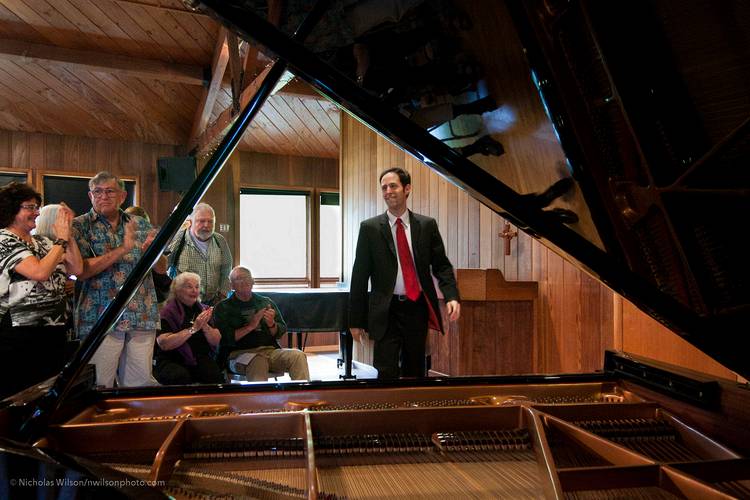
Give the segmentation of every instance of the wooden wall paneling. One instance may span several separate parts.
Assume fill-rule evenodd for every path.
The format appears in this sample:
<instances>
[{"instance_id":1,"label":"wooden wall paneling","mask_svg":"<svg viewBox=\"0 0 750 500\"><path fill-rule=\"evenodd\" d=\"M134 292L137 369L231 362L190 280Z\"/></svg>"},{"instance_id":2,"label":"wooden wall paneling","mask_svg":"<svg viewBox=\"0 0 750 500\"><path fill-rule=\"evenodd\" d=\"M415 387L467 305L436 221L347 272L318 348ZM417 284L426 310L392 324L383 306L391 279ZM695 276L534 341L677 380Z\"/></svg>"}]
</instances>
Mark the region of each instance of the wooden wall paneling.
<instances>
[{"instance_id":1,"label":"wooden wall paneling","mask_svg":"<svg viewBox=\"0 0 750 500\"><path fill-rule=\"evenodd\" d=\"M564 259L562 259L563 296L561 316L563 324L562 332L581 332L581 316L580 271L574 267ZM569 372L581 371L581 337L574 335L562 335L560 347L562 351L561 358L565 361L562 365L562 371Z\"/></svg>"},{"instance_id":2,"label":"wooden wall paneling","mask_svg":"<svg viewBox=\"0 0 750 500\"><path fill-rule=\"evenodd\" d=\"M518 332L528 332L533 331L533 303L520 301L494 302L494 321L497 325L496 333L495 366L492 374L516 374L533 372L535 367L534 358L534 336L518 335Z\"/></svg>"},{"instance_id":3,"label":"wooden wall paneling","mask_svg":"<svg viewBox=\"0 0 750 500\"><path fill-rule=\"evenodd\" d=\"M622 303L623 317L623 350L635 354L684 367L696 371L737 381L737 375L721 365L694 347L650 317L644 314L631 303L623 298Z\"/></svg>"},{"instance_id":4,"label":"wooden wall paneling","mask_svg":"<svg viewBox=\"0 0 750 500\"><path fill-rule=\"evenodd\" d=\"M497 332L501 325L494 321L496 303L473 303L470 310L473 324L472 333L469 337L462 335L462 349L466 349L466 356L462 356L462 361L468 357L468 364L462 364L462 375L485 373L489 371L495 372L496 352L495 347Z\"/></svg>"},{"instance_id":5,"label":"wooden wall paneling","mask_svg":"<svg viewBox=\"0 0 750 500\"><path fill-rule=\"evenodd\" d=\"M488 267L499 269L507 279L513 280L517 279L517 273L514 268L518 255L514 245L515 239L511 240L510 244L511 250L511 255L505 257L505 240L498 235L503 231L504 224L504 220L496 214L490 211L490 227L486 238L491 242L490 249L490 264Z\"/></svg>"},{"instance_id":6,"label":"wooden wall paneling","mask_svg":"<svg viewBox=\"0 0 750 500\"><path fill-rule=\"evenodd\" d=\"M612 293L612 306L613 328L614 343L613 348L617 350L624 350L623 345L623 304L622 306L623 297L615 293Z\"/></svg>"},{"instance_id":7,"label":"wooden wall paneling","mask_svg":"<svg viewBox=\"0 0 750 500\"><path fill-rule=\"evenodd\" d=\"M426 193L428 202L428 206L429 208L426 215L427 215L436 219L439 217L439 206L440 202L439 191L439 187L440 177L434 174L429 176L429 191L430 192Z\"/></svg>"},{"instance_id":8,"label":"wooden wall paneling","mask_svg":"<svg viewBox=\"0 0 750 500\"><path fill-rule=\"evenodd\" d=\"M161 156L177 156L177 151L173 146L148 144L36 133L10 132L1 132L0 137L6 137L5 154L9 157L12 168L29 169L33 183L37 189L41 189L42 174L54 172L89 177L101 170L108 170L123 177L136 179L138 187L136 194L137 201L151 216L155 224L161 224L177 201L177 195L173 193L158 193L156 174L156 157Z\"/></svg>"},{"instance_id":9,"label":"wooden wall paneling","mask_svg":"<svg viewBox=\"0 0 750 500\"><path fill-rule=\"evenodd\" d=\"M564 324L562 316L564 288L562 258L551 252L547 252L547 274L544 286L547 299L546 308L542 313L547 316L545 336L546 354L545 364L541 369L546 372L561 372L564 362L562 358L563 350L562 328Z\"/></svg>"},{"instance_id":10,"label":"wooden wall paneling","mask_svg":"<svg viewBox=\"0 0 750 500\"><path fill-rule=\"evenodd\" d=\"M448 250L448 254L451 262L456 263L459 261L459 250L460 242L458 236L459 204L459 190L445 180L447 195L447 231L443 236L445 244Z\"/></svg>"},{"instance_id":11,"label":"wooden wall paneling","mask_svg":"<svg viewBox=\"0 0 750 500\"><path fill-rule=\"evenodd\" d=\"M12 143L11 136L10 132L4 130L0 130L0 166L12 167Z\"/></svg>"},{"instance_id":12,"label":"wooden wall paneling","mask_svg":"<svg viewBox=\"0 0 750 500\"><path fill-rule=\"evenodd\" d=\"M547 371L547 361L549 357L550 346L548 344L548 338L550 329L548 281L547 275L548 271L547 263L548 253L545 247L537 240L533 240L532 243L533 252L536 257L534 263L536 267L532 278L539 283L539 298L537 304L538 306L536 318L537 324L536 355L536 368L538 372L542 372Z\"/></svg>"},{"instance_id":13,"label":"wooden wall paneling","mask_svg":"<svg viewBox=\"0 0 750 500\"><path fill-rule=\"evenodd\" d=\"M607 290L586 273L578 270L579 276L580 302L580 329L590 334L580 336L580 349L581 355L580 370L591 371L602 368L604 350L612 347L612 329L611 319L605 315L607 301L604 296Z\"/></svg>"},{"instance_id":14,"label":"wooden wall paneling","mask_svg":"<svg viewBox=\"0 0 750 500\"><path fill-rule=\"evenodd\" d=\"M480 203L479 208L479 232L480 236L479 247L479 268L493 268L492 255L492 250L496 237L493 231L493 214L491 210Z\"/></svg>"},{"instance_id":15,"label":"wooden wall paneling","mask_svg":"<svg viewBox=\"0 0 750 500\"><path fill-rule=\"evenodd\" d=\"M28 157L30 166L46 165L46 140L47 136L40 134L31 134L28 139L29 154ZM48 136L51 137L55 136Z\"/></svg>"},{"instance_id":16,"label":"wooden wall paneling","mask_svg":"<svg viewBox=\"0 0 750 500\"><path fill-rule=\"evenodd\" d=\"M45 137L35 135L35 137L40 137L44 144L44 157L41 162L46 165L55 166L59 168L63 165L64 151L63 137L61 136L52 135Z\"/></svg>"},{"instance_id":17,"label":"wooden wall paneling","mask_svg":"<svg viewBox=\"0 0 750 500\"><path fill-rule=\"evenodd\" d=\"M457 215L456 226L457 253L456 258L456 266L460 268L465 268L469 267L469 243L468 230L469 226L468 221L468 194L464 191L458 188L456 203L457 207L456 211Z\"/></svg>"},{"instance_id":18,"label":"wooden wall paneling","mask_svg":"<svg viewBox=\"0 0 750 500\"><path fill-rule=\"evenodd\" d=\"M521 281L532 281L533 265L534 257L531 237L522 231L518 230L518 228L514 228L518 233L516 238L517 242L517 246L518 258L516 258L517 272L517 279Z\"/></svg>"},{"instance_id":19,"label":"wooden wall paneling","mask_svg":"<svg viewBox=\"0 0 750 500\"><path fill-rule=\"evenodd\" d=\"M468 197L467 201L468 223L468 268L480 268L481 264L480 258L481 252L481 205L475 198Z\"/></svg>"}]
</instances>

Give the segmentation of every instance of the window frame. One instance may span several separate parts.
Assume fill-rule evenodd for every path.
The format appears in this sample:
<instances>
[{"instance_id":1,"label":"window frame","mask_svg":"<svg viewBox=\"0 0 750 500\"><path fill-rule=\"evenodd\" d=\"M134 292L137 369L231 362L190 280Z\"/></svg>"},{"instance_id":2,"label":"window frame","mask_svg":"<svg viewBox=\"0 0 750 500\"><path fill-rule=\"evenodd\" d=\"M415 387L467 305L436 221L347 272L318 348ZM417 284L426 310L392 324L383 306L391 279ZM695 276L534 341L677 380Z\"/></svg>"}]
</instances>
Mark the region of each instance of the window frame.
<instances>
[{"instance_id":1,"label":"window frame","mask_svg":"<svg viewBox=\"0 0 750 500\"><path fill-rule=\"evenodd\" d=\"M235 227L239 228L242 216L240 206L240 197L249 194L287 194L291 196L306 196L306 276L295 278L281 278L277 277L265 278L255 278L255 284L260 288L318 288L322 285L331 286L341 281L341 276L336 278L330 277L320 278L320 207L321 193L338 195L340 201L340 189L330 187L311 187L240 184L237 202L237 212L239 220ZM237 254L241 254L240 230L236 228Z\"/></svg>"}]
</instances>

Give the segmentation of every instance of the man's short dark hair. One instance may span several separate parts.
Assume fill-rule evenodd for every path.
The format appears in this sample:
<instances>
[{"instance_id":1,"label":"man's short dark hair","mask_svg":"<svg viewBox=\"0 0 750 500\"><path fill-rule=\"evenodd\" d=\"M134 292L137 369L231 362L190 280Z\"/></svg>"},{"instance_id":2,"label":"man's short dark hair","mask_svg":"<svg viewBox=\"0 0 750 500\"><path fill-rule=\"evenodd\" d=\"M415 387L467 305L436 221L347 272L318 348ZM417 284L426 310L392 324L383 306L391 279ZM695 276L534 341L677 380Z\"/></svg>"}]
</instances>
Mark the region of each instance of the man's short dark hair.
<instances>
[{"instance_id":1,"label":"man's short dark hair","mask_svg":"<svg viewBox=\"0 0 750 500\"><path fill-rule=\"evenodd\" d=\"M379 182L382 182L382 178L386 175L390 173L396 173L398 176L402 186L407 186L405 185L411 184L411 178L409 173L403 169L399 167L393 167L388 169L387 169L382 172L379 177Z\"/></svg>"},{"instance_id":2,"label":"man's short dark hair","mask_svg":"<svg viewBox=\"0 0 750 500\"><path fill-rule=\"evenodd\" d=\"M20 183L13 181L0 189L0 228L6 228L14 221L15 217L21 209L21 204L27 200L34 199L38 205L41 205L42 196L29 185L24 183Z\"/></svg>"}]
</instances>

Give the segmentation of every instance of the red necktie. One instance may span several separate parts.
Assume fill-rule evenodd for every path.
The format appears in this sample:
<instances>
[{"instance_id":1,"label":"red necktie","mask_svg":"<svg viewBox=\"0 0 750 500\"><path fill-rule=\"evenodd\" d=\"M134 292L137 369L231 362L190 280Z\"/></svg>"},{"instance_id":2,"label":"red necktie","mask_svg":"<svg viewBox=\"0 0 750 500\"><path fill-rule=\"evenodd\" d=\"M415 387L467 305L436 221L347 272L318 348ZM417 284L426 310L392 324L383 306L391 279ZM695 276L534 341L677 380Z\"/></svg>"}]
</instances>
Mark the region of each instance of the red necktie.
<instances>
[{"instance_id":1,"label":"red necktie","mask_svg":"<svg viewBox=\"0 0 750 500\"><path fill-rule=\"evenodd\" d=\"M405 286L406 296L412 301L416 301L421 294L414 263L409 247L405 231L402 220L399 217L396 222L397 224L396 237L398 250L398 254Z\"/></svg>"}]
</instances>

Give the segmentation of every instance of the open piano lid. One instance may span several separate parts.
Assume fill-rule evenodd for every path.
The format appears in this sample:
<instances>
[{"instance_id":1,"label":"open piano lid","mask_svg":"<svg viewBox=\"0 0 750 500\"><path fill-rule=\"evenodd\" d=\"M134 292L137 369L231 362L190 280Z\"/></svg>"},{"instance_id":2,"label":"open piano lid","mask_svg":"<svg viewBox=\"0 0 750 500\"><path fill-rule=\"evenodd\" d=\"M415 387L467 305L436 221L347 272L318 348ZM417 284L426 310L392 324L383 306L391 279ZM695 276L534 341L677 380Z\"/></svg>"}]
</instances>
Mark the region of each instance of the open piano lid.
<instances>
[{"instance_id":1,"label":"open piano lid","mask_svg":"<svg viewBox=\"0 0 750 500\"><path fill-rule=\"evenodd\" d=\"M749 40L748 5L738 1L716 8L711 19L671 2L569 2L509 0L502 10L517 30L529 63L525 73L536 83L595 224L595 235L588 239L530 203L527 198L465 158L371 94L247 8L242 1L208 0L191 2L243 37L256 40L280 58L156 237L152 244L46 397L40 403L26 430L31 436L55 413L103 338L179 226L215 179L250 121L287 67L316 89L493 210L566 253L603 282L729 368L749 378L745 335L750 319L750 270L731 230L734 217L750 214L749 181L742 169L750 156L748 115L750 111L747 43L732 45L725 40ZM726 49L725 59L695 67L698 56L689 51L696 45ZM687 44L684 33L697 25L699 34ZM705 50L700 61L710 61L715 52Z\"/></svg>"},{"instance_id":2,"label":"open piano lid","mask_svg":"<svg viewBox=\"0 0 750 500\"><path fill-rule=\"evenodd\" d=\"M244 38L253 38L287 61L293 71L335 102L497 212L576 259L589 272L724 365L746 377L750 375L745 358L750 311L750 267L732 229L735 218L750 214L750 177L746 172L750 154L750 62L747 51L750 34L750 8L741 1L684 8L680 2L665 0L650 2L572 2L508 0L505 10L517 31L529 64L527 73L537 86L597 230L587 238L527 203L527 199L381 102L243 6L243 1L206 0L194 3Z\"/></svg>"}]
</instances>

